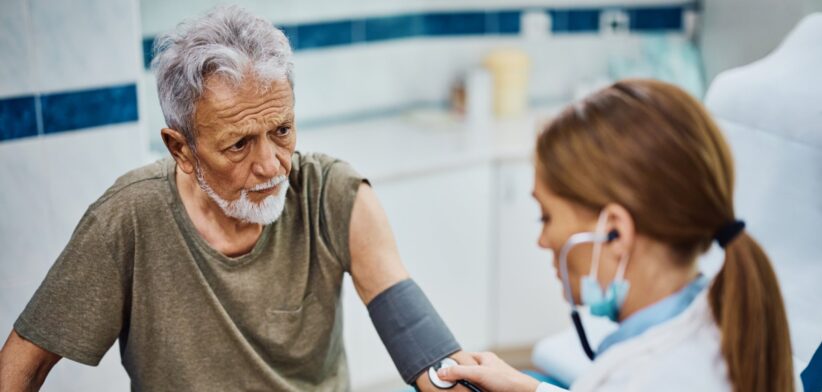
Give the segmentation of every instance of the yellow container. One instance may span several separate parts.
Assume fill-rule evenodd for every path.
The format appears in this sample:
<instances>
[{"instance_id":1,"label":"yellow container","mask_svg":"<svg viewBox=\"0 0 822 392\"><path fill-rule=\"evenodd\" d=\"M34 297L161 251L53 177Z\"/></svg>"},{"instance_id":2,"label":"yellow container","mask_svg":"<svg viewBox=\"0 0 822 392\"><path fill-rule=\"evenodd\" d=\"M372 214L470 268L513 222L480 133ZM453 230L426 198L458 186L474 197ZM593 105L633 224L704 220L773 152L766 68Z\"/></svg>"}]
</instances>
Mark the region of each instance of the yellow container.
<instances>
[{"instance_id":1,"label":"yellow container","mask_svg":"<svg viewBox=\"0 0 822 392\"><path fill-rule=\"evenodd\" d=\"M513 117L523 114L527 107L527 101L528 95L527 86L531 63L527 53L517 49L500 49L492 51L485 59L484 64L492 75L494 88L494 113L499 117Z\"/></svg>"}]
</instances>

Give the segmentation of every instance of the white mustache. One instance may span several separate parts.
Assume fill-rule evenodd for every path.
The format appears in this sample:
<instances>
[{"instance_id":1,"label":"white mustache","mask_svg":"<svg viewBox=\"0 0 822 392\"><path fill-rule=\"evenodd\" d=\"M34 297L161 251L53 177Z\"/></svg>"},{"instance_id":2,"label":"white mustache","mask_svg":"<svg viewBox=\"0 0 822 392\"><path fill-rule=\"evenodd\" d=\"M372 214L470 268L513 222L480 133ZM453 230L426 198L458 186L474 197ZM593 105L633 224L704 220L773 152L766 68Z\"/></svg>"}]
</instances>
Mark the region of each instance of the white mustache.
<instances>
[{"instance_id":1,"label":"white mustache","mask_svg":"<svg viewBox=\"0 0 822 392\"><path fill-rule=\"evenodd\" d=\"M261 191L269 189L274 187L282 183L287 180L287 176L277 176L266 182L256 185L249 189L251 191Z\"/></svg>"}]
</instances>

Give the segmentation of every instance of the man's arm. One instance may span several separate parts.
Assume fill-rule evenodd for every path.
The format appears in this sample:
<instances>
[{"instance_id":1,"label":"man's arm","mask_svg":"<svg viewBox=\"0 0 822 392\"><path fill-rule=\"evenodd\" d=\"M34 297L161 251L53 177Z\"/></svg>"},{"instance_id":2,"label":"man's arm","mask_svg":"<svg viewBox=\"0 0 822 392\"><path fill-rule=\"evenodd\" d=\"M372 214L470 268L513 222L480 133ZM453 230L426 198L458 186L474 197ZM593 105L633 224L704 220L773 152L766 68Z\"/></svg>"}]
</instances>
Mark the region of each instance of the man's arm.
<instances>
[{"instance_id":1,"label":"man's arm","mask_svg":"<svg viewBox=\"0 0 822 392\"><path fill-rule=\"evenodd\" d=\"M401 281L408 279L409 275L401 261L396 243L386 215L371 187L363 183L359 187L352 211L350 226L349 243L351 255L351 273L355 287L363 303L367 305L379 294ZM417 386L423 391L433 391L437 390L429 381L427 375L424 373L417 378ZM473 358L465 352L460 351L450 356L462 364L476 364Z\"/></svg>"},{"instance_id":2,"label":"man's arm","mask_svg":"<svg viewBox=\"0 0 822 392\"><path fill-rule=\"evenodd\" d=\"M22 337L12 330L0 353L0 392L23 391L38 391L51 369L62 357L43 349Z\"/></svg>"},{"instance_id":3,"label":"man's arm","mask_svg":"<svg viewBox=\"0 0 822 392\"><path fill-rule=\"evenodd\" d=\"M351 273L355 287L364 304L368 304L375 297L386 289L403 280L408 279L409 275L401 261L394 237L385 213L380 205L375 193L367 184L363 183L359 187L351 215L349 242L351 257Z\"/></svg>"}]
</instances>

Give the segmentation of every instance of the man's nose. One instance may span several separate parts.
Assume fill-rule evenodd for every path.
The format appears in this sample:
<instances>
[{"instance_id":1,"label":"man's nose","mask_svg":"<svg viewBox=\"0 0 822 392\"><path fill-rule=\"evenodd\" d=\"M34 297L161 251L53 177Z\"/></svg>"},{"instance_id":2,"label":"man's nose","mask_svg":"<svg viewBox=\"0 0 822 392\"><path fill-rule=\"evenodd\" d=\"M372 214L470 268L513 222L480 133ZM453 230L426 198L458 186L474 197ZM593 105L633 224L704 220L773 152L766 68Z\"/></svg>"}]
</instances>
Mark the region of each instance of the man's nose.
<instances>
[{"instance_id":1,"label":"man's nose","mask_svg":"<svg viewBox=\"0 0 822 392\"><path fill-rule=\"evenodd\" d=\"M262 178L267 179L273 178L279 174L281 164L278 158L277 153L278 147L273 143L261 143L259 146L252 168L254 174Z\"/></svg>"}]
</instances>

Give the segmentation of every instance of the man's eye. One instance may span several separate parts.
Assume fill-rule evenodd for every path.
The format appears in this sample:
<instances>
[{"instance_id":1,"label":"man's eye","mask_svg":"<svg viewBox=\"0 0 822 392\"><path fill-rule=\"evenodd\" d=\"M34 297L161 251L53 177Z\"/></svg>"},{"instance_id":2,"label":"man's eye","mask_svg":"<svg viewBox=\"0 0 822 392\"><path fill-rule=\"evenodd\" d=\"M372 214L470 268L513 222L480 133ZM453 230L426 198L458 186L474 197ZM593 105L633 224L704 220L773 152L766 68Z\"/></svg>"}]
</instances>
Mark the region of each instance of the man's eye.
<instances>
[{"instance_id":1,"label":"man's eye","mask_svg":"<svg viewBox=\"0 0 822 392\"><path fill-rule=\"evenodd\" d=\"M291 131L291 127L278 127L276 131L276 135L280 137L288 135Z\"/></svg>"},{"instance_id":2,"label":"man's eye","mask_svg":"<svg viewBox=\"0 0 822 392\"><path fill-rule=\"evenodd\" d=\"M539 221L544 224L548 224L549 223L551 218L550 215L546 214L542 214L544 215L541 215Z\"/></svg>"},{"instance_id":3,"label":"man's eye","mask_svg":"<svg viewBox=\"0 0 822 392\"><path fill-rule=\"evenodd\" d=\"M231 146L231 150L237 151L241 150L245 147L247 143L247 139L243 138L244 139L241 139Z\"/></svg>"}]
</instances>

